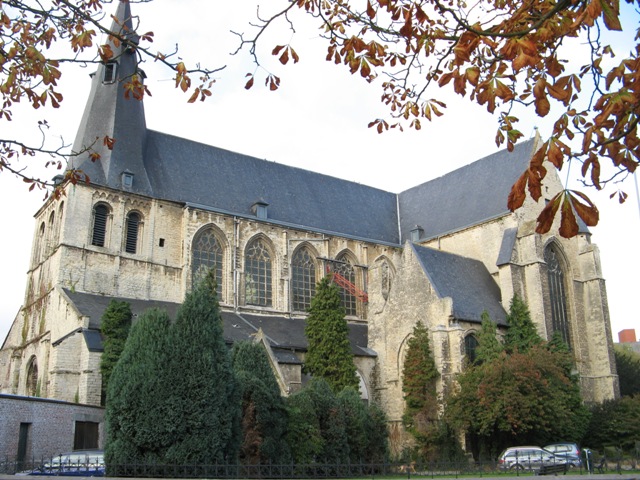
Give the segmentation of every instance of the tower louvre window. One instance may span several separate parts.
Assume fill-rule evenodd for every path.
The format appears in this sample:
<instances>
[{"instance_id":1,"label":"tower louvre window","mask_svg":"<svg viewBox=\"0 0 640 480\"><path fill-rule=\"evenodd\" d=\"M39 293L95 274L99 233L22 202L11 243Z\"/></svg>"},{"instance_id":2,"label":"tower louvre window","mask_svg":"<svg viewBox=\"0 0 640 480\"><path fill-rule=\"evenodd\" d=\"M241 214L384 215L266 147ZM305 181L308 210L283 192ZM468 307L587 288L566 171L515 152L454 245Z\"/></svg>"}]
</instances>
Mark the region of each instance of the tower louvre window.
<instances>
[{"instance_id":1,"label":"tower louvre window","mask_svg":"<svg viewBox=\"0 0 640 480\"><path fill-rule=\"evenodd\" d=\"M104 64L103 83L107 84L114 83L116 79L117 67L117 62L109 62Z\"/></svg>"},{"instance_id":2,"label":"tower louvre window","mask_svg":"<svg viewBox=\"0 0 640 480\"><path fill-rule=\"evenodd\" d=\"M141 216L135 212L131 212L127 217L126 228L125 251L133 254L137 253L137 250L139 233Z\"/></svg>"},{"instance_id":3,"label":"tower louvre window","mask_svg":"<svg viewBox=\"0 0 640 480\"><path fill-rule=\"evenodd\" d=\"M91 244L95 246L105 247L108 218L109 216L109 208L103 204L99 204L94 207L93 216L93 220L92 239Z\"/></svg>"}]
</instances>

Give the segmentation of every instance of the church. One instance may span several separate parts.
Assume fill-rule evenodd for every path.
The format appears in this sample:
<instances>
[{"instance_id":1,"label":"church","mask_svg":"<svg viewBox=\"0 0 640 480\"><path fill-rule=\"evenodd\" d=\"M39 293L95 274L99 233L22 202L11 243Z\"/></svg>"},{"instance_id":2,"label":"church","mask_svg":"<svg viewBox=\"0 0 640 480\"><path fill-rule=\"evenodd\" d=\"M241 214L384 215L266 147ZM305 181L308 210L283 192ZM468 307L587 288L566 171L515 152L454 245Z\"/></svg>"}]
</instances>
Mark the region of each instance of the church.
<instances>
[{"instance_id":1,"label":"church","mask_svg":"<svg viewBox=\"0 0 640 480\"><path fill-rule=\"evenodd\" d=\"M482 312L487 311L503 333L506 328L506 311L515 293L524 299L543 339L558 331L573 351L583 396L590 403L617 397L618 383L614 362L606 291L598 250L586 225L574 239L559 238L556 228L543 235L535 233L536 217L542 205L563 187L551 167L539 203L528 198L522 208L512 213L506 207L507 194L537 148L538 137L519 143L513 152L501 151L406 191L393 193L321 174L255 158L147 129L143 101L124 98L124 83L133 75L143 76L135 50L123 44L114 49L114 60L98 67L77 136L69 166L86 172L91 183L59 184L66 194L59 200L51 198L36 212L32 253L23 303L0 350L0 392L101 405L101 317L111 298L129 302L136 317L149 307L163 307L173 316L192 285L207 271L214 268L227 343L256 338L265 344L284 396L299 390L306 379L302 371L307 342L304 335L305 316L318 281L329 272L340 287L363 399L378 401L388 415L392 436L401 434L403 361L409 336L418 320L428 327L434 356L441 374L440 387L453 380L474 353ZM116 17L131 29L129 2L121 2ZM101 143L106 134L116 140L111 151ZM91 152L98 152L101 159L92 162Z\"/></svg>"}]
</instances>

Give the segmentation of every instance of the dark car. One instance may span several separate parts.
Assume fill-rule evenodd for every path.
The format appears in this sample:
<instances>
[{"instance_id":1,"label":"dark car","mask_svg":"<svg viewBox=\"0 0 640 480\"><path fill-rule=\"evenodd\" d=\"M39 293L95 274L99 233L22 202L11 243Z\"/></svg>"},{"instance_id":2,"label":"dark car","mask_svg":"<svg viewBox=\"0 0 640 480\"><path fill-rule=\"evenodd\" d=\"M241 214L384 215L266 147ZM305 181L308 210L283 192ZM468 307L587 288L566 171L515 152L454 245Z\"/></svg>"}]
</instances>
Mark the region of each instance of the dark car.
<instances>
[{"instance_id":1,"label":"dark car","mask_svg":"<svg viewBox=\"0 0 640 480\"><path fill-rule=\"evenodd\" d=\"M573 443L556 443L545 446L544 449L549 451L553 453L556 457L564 458L571 468L579 468L582 464L581 453L580 449L577 444Z\"/></svg>"},{"instance_id":2,"label":"dark car","mask_svg":"<svg viewBox=\"0 0 640 480\"><path fill-rule=\"evenodd\" d=\"M32 476L36 475L49 476L81 476L86 477L105 476L105 471L104 452L101 450L81 450L60 454L53 457L38 467L30 470L17 473L16 475L27 475Z\"/></svg>"},{"instance_id":3,"label":"dark car","mask_svg":"<svg viewBox=\"0 0 640 480\"><path fill-rule=\"evenodd\" d=\"M525 470L538 471L543 467L548 467L558 465L564 465L566 460L556 456L551 452L536 446L519 446L507 448L498 458L498 465L501 470Z\"/></svg>"}]
</instances>

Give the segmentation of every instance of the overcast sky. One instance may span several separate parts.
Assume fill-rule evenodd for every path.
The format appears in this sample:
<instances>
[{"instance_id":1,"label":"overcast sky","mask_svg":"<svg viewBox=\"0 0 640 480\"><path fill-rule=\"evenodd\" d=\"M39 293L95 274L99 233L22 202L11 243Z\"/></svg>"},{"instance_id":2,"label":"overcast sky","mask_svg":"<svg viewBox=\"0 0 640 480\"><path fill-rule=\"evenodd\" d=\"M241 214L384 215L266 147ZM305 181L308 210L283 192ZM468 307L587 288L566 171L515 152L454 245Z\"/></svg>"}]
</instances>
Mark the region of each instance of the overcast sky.
<instances>
[{"instance_id":1,"label":"overcast sky","mask_svg":"<svg viewBox=\"0 0 640 480\"><path fill-rule=\"evenodd\" d=\"M187 97L174 90L171 74L150 63L144 66L153 96L144 99L148 128L280 163L311 170L372 186L396 193L439 176L496 151L495 140L496 118L465 100L444 95L448 107L446 115L429 125L425 120L422 131L387 132L381 135L366 127L370 121L387 113L380 99L380 82L368 84L342 67L325 62L325 44L306 21L291 40L302 59L297 65L282 67L267 54L275 44L287 44L293 37L284 28L277 29L279 38L266 38L263 53L273 73L283 78L280 91L271 92L258 81L252 90L244 90L245 74L254 70L246 53L235 56L228 55L237 47L237 39L229 30L243 31L255 11L250 1L229 2L193 0L156 0L149 4L132 4L133 13L141 15L142 31L152 30L155 34L154 48L165 50L178 43L182 57L212 66L228 65L218 76L211 98L204 103L186 104ZM600 247L604 277L606 281L614 342L618 331L638 325L635 276L640 265L640 254L637 247L640 236L640 216L634 183L631 178L624 185L631 198L624 206L608 199L608 194L589 192L601 211L601 224L593 229L592 241ZM0 342L4 338L23 300L34 226L33 215L42 204L42 192L29 192L23 183L3 172L0 176L0 219L4 233L0 237L1 272L0 281ZM50 124L49 135L59 143L73 142L89 90L89 68L65 70L62 84L65 100L58 111L30 111L26 104L15 110L16 117L10 126L3 121L3 136L9 132L37 136L37 132L25 122L46 118ZM538 127L543 136L549 133L549 123L528 113L521 116L521 129L527 139ZM638 17L634 14L625 18L633 28L637 27ZM52 178L56 172L50 169L43 176Z\"/></svg>"}]
</instances>

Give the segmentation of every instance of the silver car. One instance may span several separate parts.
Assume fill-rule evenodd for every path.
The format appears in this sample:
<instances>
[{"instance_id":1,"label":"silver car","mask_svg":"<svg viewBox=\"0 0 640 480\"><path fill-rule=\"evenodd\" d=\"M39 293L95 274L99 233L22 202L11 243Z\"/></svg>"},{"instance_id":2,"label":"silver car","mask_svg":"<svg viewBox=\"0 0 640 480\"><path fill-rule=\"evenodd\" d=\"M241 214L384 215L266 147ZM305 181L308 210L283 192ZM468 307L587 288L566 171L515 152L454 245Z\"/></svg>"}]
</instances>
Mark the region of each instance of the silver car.
<instances>
[{"instance_id":1,"label":"silver car","mask_svg":"<svg viewBox=\"0 0 640 480\"><path fill-rule=\"evenodd\" d=\"M582 465L581 454L580 450L577 444L573 443L558 443L545 446L544 449L553 453L556 457L560 457L565 459L571 468L577 468Z\"/></svg>"},{"instance_id":2,"label":"silver car","mask_svg":"<svg viewBox=\"0 0 640 480\"><path fill-rule=\"evenodd\" d=\"M555 465L563 465L567 463L565 459L556 456L551 452L536 446L518 446L507 448L498 458L498 465L501 470L524 470L539 471L542 466L547 467Z\"/></svg>"}]
</instances>

